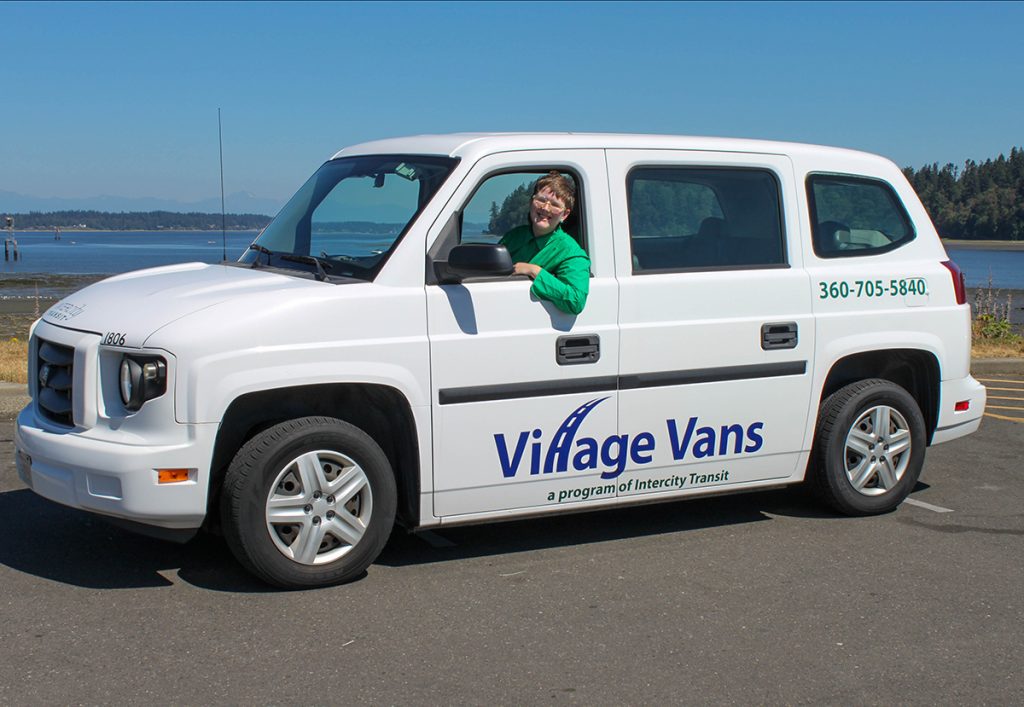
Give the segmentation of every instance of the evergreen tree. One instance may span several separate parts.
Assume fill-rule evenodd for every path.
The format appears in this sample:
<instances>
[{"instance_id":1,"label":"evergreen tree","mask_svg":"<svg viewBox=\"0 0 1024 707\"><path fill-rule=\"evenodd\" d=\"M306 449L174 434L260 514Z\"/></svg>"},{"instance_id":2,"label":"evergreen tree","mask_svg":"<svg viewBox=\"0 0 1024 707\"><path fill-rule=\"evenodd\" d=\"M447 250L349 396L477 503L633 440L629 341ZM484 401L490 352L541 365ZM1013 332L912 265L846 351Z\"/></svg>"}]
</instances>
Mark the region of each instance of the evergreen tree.
<instances>
[{"instance_id":1,"label":"evergreen tree","mask_svg":"<svg viewBox=\"0 0 1024 707\"><path fill-rule=\"evenodd\" d=\"M904 171L929 213L939 233L944 237L966 239L1024 240L1024 148L1013 147L1008 157L1001 153L995 160L989 159L980 164L973 160L966 160L962 171L952 164L947 164L939 170L937 164L927 165L916 171L908 167Z\"/></svg>"},{"instance_id":2,"label":"evergreen tree","mask_svg":"<svg viewBox=\"0 0 1024 707\"><path fill-rule=\"evenodd\" d=\"M529 210L533 189L533 184L524 184L513 190L504 200L500 208L495 214L493 207L491 219L487 228L491 234L502 235L516 227L528 224L529 220Z\"/></svg>"}]
</instances>

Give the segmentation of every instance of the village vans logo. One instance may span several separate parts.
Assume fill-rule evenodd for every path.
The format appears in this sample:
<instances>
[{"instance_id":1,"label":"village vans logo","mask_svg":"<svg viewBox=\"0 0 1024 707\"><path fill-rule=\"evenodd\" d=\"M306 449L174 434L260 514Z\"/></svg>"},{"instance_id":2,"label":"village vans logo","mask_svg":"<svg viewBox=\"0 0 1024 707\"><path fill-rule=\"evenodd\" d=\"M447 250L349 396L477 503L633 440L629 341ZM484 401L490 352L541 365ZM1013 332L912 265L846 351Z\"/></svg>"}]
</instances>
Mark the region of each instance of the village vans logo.
<instances>
[{"instance_id":1,"label":"village vans logo","mask_svg":"<svg viewBox=\"0 0 1024 707\"><path fill-rule=\"evenodd\" d=\"M528 455L529 475L565 472L571 468L577 471L589 471L603 468L601 479L611 479L620 476L629 460L638 466L651 463L658 439L652 432L613 435L601 440L585 436L577 438L577 434L588 414L608 397L588 401L572 412L547 440L540 428L520 432L511 446L504 433L494 434L497 455L504 478L515 478ZM674 460L682 461L689 455L694 459L703 459L732 454L753 454L762 448L764 422L755 422L744 425L737 423L713 427L699 424L699 417L693 416L681 425L676 419L666 419L667 440Z\"/></svg>"}]
</instances>

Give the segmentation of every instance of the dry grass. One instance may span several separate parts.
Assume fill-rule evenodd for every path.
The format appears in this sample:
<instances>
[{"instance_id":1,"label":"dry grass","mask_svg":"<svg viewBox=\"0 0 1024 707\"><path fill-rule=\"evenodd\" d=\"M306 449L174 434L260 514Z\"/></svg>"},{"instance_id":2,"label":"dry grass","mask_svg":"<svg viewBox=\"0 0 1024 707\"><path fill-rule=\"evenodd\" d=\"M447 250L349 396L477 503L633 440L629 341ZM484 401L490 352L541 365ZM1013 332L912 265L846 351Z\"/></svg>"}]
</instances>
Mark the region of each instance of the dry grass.
<instances>
[{"instance_id":1,"label":"dry grass","mask_svg":"<svg viewBox=\"0 0 1024 707\"><path fill-rule=\"evenodd\" d=\"M11 338L0 340L0 382L27 383L27 352L28 344L26 339Z\"/></svg>"},{"instance_id":2,"label":"dry grass","mask_svg":"<svg viewBox=\"0 0 1024 707\"><path fill-rule=\"evenodd\" d=\"M975 289L972 307L972 358L1011 358L1024 356L1024 337L1020 335L1021 325L1013 322L1014 309L1013 302L1013 292L994 288L991 274L986 287Z\"/></svg>"},{"instance_id":3,"label":"dry grass","mask_svg":"<svg viewBox=\"0 0 1024 707\"><path fill-rule=\"evenodd\" d=\"M975 338L972 344L972 358L1007 358L1024 357L1024 339L1020 338L1014 341L995 339Z\"/></svg>"}]
</instances>

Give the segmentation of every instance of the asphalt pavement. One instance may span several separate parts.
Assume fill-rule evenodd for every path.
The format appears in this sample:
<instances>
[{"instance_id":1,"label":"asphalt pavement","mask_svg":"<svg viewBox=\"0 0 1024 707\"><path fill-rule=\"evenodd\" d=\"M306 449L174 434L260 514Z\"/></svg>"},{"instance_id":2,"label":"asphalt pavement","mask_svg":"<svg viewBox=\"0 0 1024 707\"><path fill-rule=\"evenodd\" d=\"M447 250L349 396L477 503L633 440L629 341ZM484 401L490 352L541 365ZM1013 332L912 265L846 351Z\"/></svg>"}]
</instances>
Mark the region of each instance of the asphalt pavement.
<instances>
[{"instance_id":1,"label":"asphalt pavement","mask_svg":"<svg viewBox=\"0 0 1024 707\"><path fill-rule=\"evenodd\" d=\"M586 704L1018 704L1024 695L1021 640L1024 623L1024 514L1024 376L978 373L989 387L990 412L976 435L928 449L924 473L910 500L893 513L871 518L839 518L796 489L448 530L419 537L396 531L383 554L361 579L345 586L305 592L274 592L247 575L217 538L203 537L182 546L136 536L86 514L52 504L25 489L14 472L11 417L0 422L0 704L282 703L465 704L581 703Z\"/></svg>"}]
</instances>

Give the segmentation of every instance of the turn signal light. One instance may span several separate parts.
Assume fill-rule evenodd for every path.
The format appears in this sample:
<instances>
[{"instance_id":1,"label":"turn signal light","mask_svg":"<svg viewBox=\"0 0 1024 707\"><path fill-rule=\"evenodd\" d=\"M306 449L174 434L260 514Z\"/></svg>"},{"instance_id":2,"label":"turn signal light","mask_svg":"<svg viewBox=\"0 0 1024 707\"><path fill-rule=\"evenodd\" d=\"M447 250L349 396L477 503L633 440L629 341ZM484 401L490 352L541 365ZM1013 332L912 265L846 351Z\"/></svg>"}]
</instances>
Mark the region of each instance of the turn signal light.
<instances>
[{"instance_id":1,"label":"turn signal light","mask_svg":"<svg viewBox=\"0 0 1024 707\"><path fill-rule=\"evenodd\" d=\"M184 482L189 480L189 469L158 469L158 483L160 484Z\"/></svg>"},{"instance_id":2,"label":"turn signal light","mask_svg":"<svg viewBox=\"0 0 1024 707\"><path fill-rule=\"evenodd\" d=\"M969 410L970 404L969 399L964 401L960 401L955 403L955 412L963 412Z\"/></svg>"}]
</instances>

